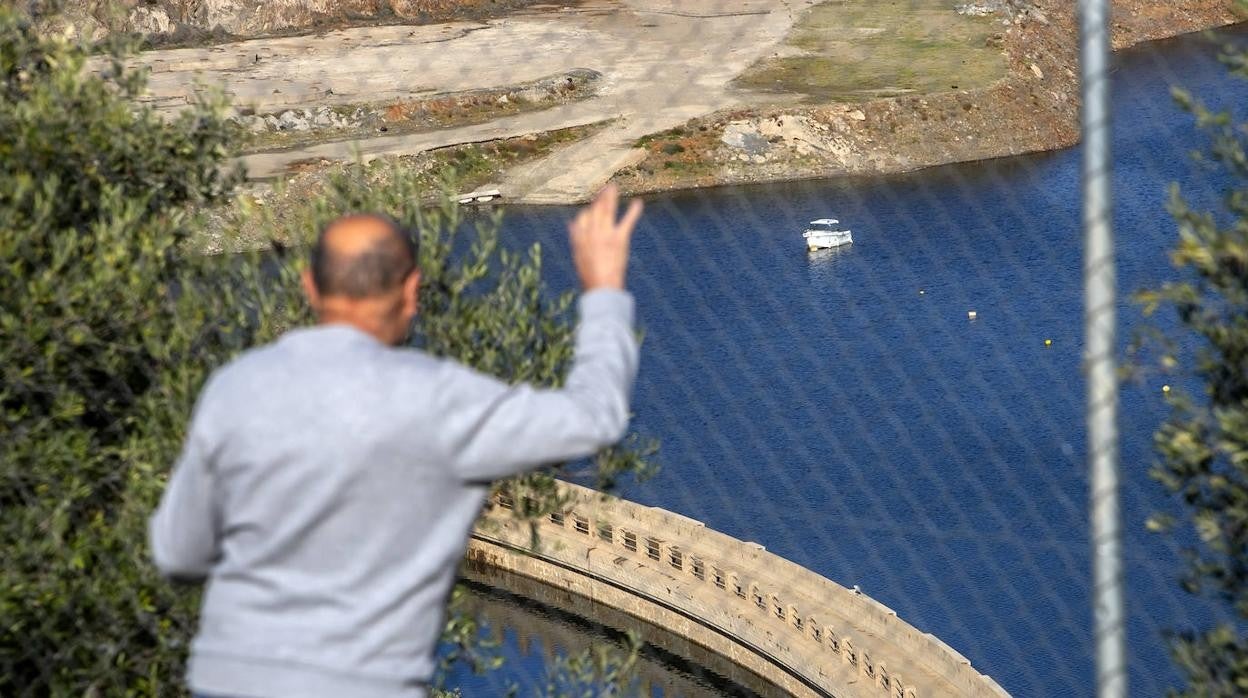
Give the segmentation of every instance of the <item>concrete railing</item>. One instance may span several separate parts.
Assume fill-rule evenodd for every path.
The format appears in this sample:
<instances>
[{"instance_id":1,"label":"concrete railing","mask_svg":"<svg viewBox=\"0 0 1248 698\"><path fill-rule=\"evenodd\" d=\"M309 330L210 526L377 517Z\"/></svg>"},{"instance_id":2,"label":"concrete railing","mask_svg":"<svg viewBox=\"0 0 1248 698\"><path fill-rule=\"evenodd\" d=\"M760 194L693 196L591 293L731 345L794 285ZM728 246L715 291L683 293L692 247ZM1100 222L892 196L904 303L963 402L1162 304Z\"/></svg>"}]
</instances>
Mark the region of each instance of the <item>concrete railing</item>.
<instances>
[{"instance_id":1,"label":"concrete railing","mask_svg":"<svg viewBox=\"0 0 1248 698\"><path fill-rule=\"evenodd\" d=\"M874 599L842 586L767 551L759 544L737 540L678 514L612 497L569 483L559 484L571 501L565 512L538 521L538 549L533 550L530 524L511 514L517 503L502 495L493 499L474 532L468 558L542 580L665 627L727 657L794 695L911 698L934 696L1008 696L994 680L973 670L968 660L934 636L917 630Z\"/></svg>"}]
</instances>

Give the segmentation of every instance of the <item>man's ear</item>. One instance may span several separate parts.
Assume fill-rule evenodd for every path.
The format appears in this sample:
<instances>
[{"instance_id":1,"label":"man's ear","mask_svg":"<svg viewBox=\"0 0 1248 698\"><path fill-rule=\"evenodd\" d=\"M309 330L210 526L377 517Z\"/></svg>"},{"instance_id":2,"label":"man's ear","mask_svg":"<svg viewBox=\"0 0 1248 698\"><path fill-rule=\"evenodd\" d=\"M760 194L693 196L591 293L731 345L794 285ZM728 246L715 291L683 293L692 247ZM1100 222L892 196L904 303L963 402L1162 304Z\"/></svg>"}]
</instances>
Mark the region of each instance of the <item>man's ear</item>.
<instances>
[{"instance_id":1,"label":"man's ear","mask_svg":"<svg viewBox=\"0 0 1248 698\"><path fill-rule=\"evenodd\" d=\"M407 277L404 282L403 295L405 305L404 310L410 315L414 315L418 312L419 306L419 289L421 277L419 270L413 270Z\"/></svg>"},{"instance_id":2,"label":"man's ear","mask_svg":"<svg viewBox=\"0 0 1248 698\"><path fill-rule=\"evenodd\" d=\"M320 295L318 291L310 269L305 269L301 275L301 280L304 293L310 305L314 311L319 312L320 302Z\"/></svg>"}]
</instances>

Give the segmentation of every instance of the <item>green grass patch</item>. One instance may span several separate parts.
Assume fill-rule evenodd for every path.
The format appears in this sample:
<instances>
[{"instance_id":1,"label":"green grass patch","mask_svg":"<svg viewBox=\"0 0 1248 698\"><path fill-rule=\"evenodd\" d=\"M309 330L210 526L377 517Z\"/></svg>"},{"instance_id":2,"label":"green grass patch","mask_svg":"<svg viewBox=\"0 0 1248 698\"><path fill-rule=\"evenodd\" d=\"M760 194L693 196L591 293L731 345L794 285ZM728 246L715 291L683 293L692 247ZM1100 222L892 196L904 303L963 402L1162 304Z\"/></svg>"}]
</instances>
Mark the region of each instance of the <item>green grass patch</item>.
<instances>
[{"instance_id":1,"label":"green grass patch","mask_svg":"<svg viewBox=\"0 0 1248 698\"><path fill-rule=\"evenodd\" d=\"M836 0L813 7L793 29L780 56L762 59L735 80L736 86L753 90L801 94L812 102L861 101L877 97L986 87L1006 75L1006 57L993 39L1002 29L997 17L966 17L955 12L956 0Z\"/></svg>"},{"instance_id":2,"label":"green grass patch","mask_svg":"<svg viewBox=\"0 0 1248 698\"><path fill-rule=\"evenodd\" d=\"M667 141L673 141L690 135L696 131L696 129L691 129L687 124L669 129L646 135L641 137L634 142L634 147L648 147L655 143Z\"/></svg>"}]
</instances>

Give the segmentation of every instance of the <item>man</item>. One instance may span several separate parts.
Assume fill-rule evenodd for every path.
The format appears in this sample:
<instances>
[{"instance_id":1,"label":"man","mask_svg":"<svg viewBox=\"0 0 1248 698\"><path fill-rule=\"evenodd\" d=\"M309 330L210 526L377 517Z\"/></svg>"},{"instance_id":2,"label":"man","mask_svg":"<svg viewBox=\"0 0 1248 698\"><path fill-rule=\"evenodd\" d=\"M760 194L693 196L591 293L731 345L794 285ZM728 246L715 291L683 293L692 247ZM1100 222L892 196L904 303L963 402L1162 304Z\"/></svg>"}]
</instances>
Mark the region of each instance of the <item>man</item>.
<instances>
[{"instance_id":1,"label":"man","mask_svg":"<svg viewBox=\"0 0 1248 698\"><path fill-rule=\"evenodd\" d=\"M214 373L199 397L182 453L149 528L153 558L163 574L180 578L207 578L198 634L192 646L188 676L192 691L204 696L260 698L424 697L445 615L444 605L490 482L550 462L583 457L618 440L625 431L638 354L632 327L632 297L623 289L630 236L642 208L636 200L617 222L618 193L610 186L568 226L574 260L583 288L573 365L562 390L511 385L400 345L417 310L419 278L413 241L384 216L350 215L328 225L317 241L303 285L320 324L292 331L270 345L255 349Z\"/></svg>"}]
</instances>

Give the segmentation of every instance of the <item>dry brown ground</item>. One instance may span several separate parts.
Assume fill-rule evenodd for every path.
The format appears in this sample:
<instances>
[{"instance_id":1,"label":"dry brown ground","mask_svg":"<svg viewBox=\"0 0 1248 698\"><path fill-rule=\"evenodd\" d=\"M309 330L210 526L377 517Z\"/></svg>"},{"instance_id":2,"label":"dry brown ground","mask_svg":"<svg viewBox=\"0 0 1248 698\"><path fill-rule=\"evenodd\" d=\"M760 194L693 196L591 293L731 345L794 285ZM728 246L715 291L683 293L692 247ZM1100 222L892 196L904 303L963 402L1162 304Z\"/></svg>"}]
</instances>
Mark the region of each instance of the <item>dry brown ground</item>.
<instances>
[{"instance_id":1,"label":"dry brown ground","mask_svg":"<svg viewBox=\"0 0 1248 698\"><path fill-rule=\"evenodd\" d=\"M47 3L34 5L37 20L45 31L60 33L67 30L75 35L90 39L99 39L113 33L135 33L144 35L149 45L163 47L203 45L251 38L300 35L305 33L382 24L427 24L461 20L484 21L540 4L544 0L63 0L57 5ZM563 5L575 4L576 0L564 0Z\"/></svg>"},{"instance_id":2,"label":"dry brown ground","mask_svg":"<svg viewBox=\"0 0 1248 698\"><path fill-rule=\"evenodd\" d=\"M839 104L796 108L789 106L719 112L642 141L648 155L638 165L621 171L615 178L625 190L635 193L723 184L907 171L923 167L1069 147L1078 141L1078 33L1073 3L1063 0L1035 0L1038 12L1021 17L1000 38L1008 61L1007 77L988 88L871 100L854 105ZM1112 24L1113 45L1119 49L1143 42L1242 21L1234 0L1193 0L1176 7L1172 0L1116 0ZM779 136L763 160L743 158L741 151L724 144L720 138L731 124L762 125L764 132L782 133L799 119L802 126L787 139ZM820 148L803 147L813 133Z\"/></svg>"},{"instance_id":3,"label":"dry brown ground","mask_svg":"<svg viewBox=\"0 0 1248 698\"><path fill-rule=\"evenodd\" d=\"M1117 50L1145 41L1160 39L1233 23L1244 20L1244 5L1238 0L1113 0L1113 12L1111 21L1113 46Z\"/></svg>"},{"instance_id":4,"label":"dry brown ground","mask_svg":"<svg viewBox=\"0 0 1248 698\"><path fill-rule=\"evenodd\" d=\"M601 89L588 99L476 122L412 133L360 133L358 141L315 142L245 158L256 177L277 176L293 164L405 155L611 121L610 126L492 178L512 201L568 203L584 200L611 176L634 192L734 183L907 171L927 166L1062 148L1078 138L1077 29L1071 0L1015 1L1008 25L1000 15L973 26L953 13L954 0L923 0L924 19L888 13L866 0L845 0L847 7L832 10L815 0L583 0L567 11L544 5L494 21L342 30L292 38L264 39L200 48L146 52L138 59L152 70L149 99L163 109L178 109L206 83L222 81L231 100L263 112L314 106L427 100L466 90L512 89L516 84L574 68L589 68L602 73ZM1235 19L1235 0L1118 0L1114 22L1115 46L1226 24ZM847 84L835 83L838 62L864 54L859 43L889 57L883 66L899 79L870 84L847 70ZM811 57L803 92L771 80L749 82L750 71L797 64ZM723 143L725 132L750 135L759 153ZM282 6L311 8L329 0L272 0ZM967 32L928 31L935 18ZM959 72L958 63L987 58L980 70ZM924 75L905 73L906 64L926 60ZM942 64L950 41L965 43L949 49L958 60ZM819 16L815 32L802 20Z\"/></svg>"}]
</instances>

